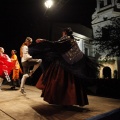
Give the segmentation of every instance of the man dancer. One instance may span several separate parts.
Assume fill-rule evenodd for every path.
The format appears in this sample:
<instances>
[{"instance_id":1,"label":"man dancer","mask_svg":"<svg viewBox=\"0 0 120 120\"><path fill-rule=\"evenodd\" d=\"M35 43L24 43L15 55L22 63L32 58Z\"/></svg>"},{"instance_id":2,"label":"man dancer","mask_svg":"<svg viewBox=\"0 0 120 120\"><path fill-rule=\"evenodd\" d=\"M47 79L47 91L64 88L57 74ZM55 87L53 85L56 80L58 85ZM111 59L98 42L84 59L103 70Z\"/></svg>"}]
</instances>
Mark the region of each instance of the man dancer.
<instances>
[{"instance_id":1,"label":"man dancer","mask_svg":"<svg viewBox=\"0 0 120 120\"><path fill-rule=\"evenodd\" d=\"M25 41L20 48L20 52L21 62L23 69L23 75L21 80L20 91L23 95L25 93L24 88L25 83L27 78L31 76L33 76L31 75L35 72L42 62L42 59L33 59L31 55L29 54L28 50L28 46L31 45L32 41L32 38L28 37L25 39ZM33 70L30 71L30 67L33 66Z\"/></svg>"}]
</instances>

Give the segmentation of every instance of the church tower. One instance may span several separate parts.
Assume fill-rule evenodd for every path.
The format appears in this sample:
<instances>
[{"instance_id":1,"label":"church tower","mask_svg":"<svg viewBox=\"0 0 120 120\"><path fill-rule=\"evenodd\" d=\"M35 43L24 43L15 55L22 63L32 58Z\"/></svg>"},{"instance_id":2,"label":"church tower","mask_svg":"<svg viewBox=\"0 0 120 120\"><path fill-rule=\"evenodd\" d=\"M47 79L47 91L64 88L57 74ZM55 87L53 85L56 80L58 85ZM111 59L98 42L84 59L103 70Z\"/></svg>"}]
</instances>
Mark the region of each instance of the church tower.
<instances>
[{"instance_id":1,"label":"church tower","mask_svg":"<svg viewBox=\"0 0 120 120\"><path fill-rule=\"evenodd\" d=\"M105 26L106 25L112 24L111 23L111 19L114 18L115 18L115 20L116 24L120 25L120 0L97 0L97 5L95 11L92 16L92 20L91 24L92 22L93 33L93 37L95 38L97 34L96 35L96 30L98 30Z\"/></svg>"}]
</instances>

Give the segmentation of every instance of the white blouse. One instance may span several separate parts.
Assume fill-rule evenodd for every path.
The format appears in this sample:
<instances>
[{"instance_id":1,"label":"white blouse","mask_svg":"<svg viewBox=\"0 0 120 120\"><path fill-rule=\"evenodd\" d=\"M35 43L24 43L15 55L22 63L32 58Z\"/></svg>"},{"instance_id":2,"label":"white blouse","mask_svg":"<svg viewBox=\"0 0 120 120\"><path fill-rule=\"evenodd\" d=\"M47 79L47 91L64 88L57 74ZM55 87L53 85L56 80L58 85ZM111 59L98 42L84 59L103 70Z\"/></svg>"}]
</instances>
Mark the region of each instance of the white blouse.
<instances>
[{"instance_id":1,"label":"white blouse","mask_svg":"<svg viewBox=\"0 0 120 120\"><path fill-rule=\"evenodd\" d=\"M28 46L24 45L22 48L23 57L21 58L21 62L24 62L33 57L29 55L31 54L28 53Z\"/></svg>"}]
</instances>

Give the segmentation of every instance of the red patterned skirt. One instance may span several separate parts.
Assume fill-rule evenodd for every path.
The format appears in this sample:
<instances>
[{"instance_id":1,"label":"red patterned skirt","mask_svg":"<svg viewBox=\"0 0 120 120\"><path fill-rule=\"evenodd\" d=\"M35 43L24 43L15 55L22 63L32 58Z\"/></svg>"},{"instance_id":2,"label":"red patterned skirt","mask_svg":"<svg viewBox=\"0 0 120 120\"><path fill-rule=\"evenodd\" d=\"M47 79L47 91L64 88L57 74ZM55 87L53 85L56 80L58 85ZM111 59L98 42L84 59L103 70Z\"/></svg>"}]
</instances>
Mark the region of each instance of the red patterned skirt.
<instances>
[{"instance_id":1,"label":"red patterned skirt","mask_svg":"<svg viewBox=\"0 0 120 120\"><path fill-rule=\"evenodd\" d=\"M80 79L81 78L76 78L72 73L67 71L62 67L60 62L59 61L55 61L57 62L52 63L49 67L40 77L36 85L37 88L42 89L42 93L41 97L43 97L45 101L46 101L51 104L64 105L79 105L81 106L88 105L88 100L86 90L84 86L84 85Z\"/></svg>"},{"instance_id":2,"label":"red patterned skirt","mask_svg":"<svg viewBox=\"0 0 120 120\"><path fill-rule=\"evenodd\" d=\"M7 61L7 59L4 59L0 57L0 76L4 78L5 76L4 72L8 72L7 73L9 76L14 66L14 63L10 61Z\"/></svg>"}]
</instances>

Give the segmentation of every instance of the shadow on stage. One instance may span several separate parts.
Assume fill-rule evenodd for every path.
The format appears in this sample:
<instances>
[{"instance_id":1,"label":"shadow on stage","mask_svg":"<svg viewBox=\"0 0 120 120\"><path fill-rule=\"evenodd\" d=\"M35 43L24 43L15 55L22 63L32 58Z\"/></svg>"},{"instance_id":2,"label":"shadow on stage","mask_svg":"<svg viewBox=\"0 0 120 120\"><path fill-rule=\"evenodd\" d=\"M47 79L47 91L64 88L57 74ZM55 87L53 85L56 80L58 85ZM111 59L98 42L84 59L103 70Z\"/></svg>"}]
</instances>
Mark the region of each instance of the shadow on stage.
<instances>
[{"instance_id":1,"label":"shadow on stage","mask_svg":"<svg viewBox=\"0 0 120 120\"><path fill-rule=\"evenodd\" d=\"M77 116L79 120L80 118L79 114L80 116L80 114L84 114L86 118L86 114L91 111L87 108L83 108L78 106L64 106L50 105L41 105L39 106L34 106L32 107L35 111L41 115L46 117L47 120L51 120L49 119L55 120L59 119L60 120L65 120L67 119L74 120L76 119L76 115L79 115Z\"/></svg>"}]
</instances>

